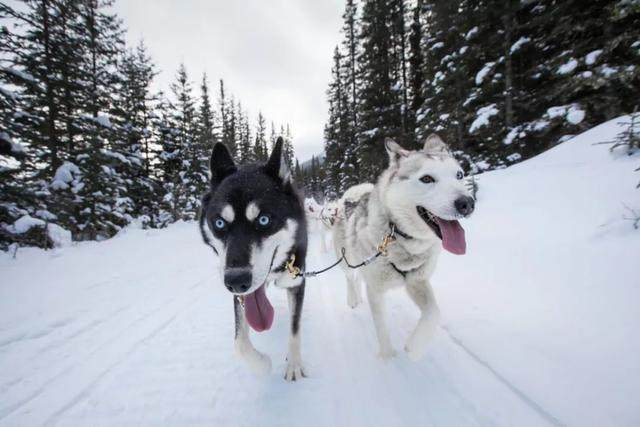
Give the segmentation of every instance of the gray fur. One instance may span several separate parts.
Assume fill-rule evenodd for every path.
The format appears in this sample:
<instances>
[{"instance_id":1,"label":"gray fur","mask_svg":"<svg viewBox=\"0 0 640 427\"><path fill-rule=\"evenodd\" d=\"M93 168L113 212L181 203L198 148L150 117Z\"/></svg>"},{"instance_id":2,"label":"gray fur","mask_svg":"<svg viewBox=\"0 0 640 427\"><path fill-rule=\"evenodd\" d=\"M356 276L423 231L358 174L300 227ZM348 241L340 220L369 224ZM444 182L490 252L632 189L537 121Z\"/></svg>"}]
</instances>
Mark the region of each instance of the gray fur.
<instances>
[{"instance_id":1,"label":"gray fur","mask_svg":"<svg viewBox=\"0 0 640 427\"><path fill-rule=\"evenodd\" d=\"M413 198L440 217L449 220L459 217L453 208L455 199L466 195L467 190L462 182L458 183L455 177L459 167L440 138L430 136L421 151L407 151L392 141L386 142L390 165L381 175L375 185L363 184L349 189L342 198L333 230L334 248L338 257L344 247L349 263L357 264L374 254L385 235L390 232L389 224L394 222L410 239L396 234L396 240L388 248L388 257L377 257L374 262L356 271L342 265L348 284L347 302L353 308L361 302L359 278L364 279L369 303L379 344L379 355L385 359L395 355L386 326L383 297L387 290L398 287L404 288L410 298L420 310L421 317L405 346L406 351L412 359L418 359L424 354L426 343L435 331L438 322L439 312L429 280L435 268L442 244L440 239L418 214ZM432 169L442 176L441 182L425 188L437 196L427 200L421 194L420 177Z\"/></svg>"}]
</instances>

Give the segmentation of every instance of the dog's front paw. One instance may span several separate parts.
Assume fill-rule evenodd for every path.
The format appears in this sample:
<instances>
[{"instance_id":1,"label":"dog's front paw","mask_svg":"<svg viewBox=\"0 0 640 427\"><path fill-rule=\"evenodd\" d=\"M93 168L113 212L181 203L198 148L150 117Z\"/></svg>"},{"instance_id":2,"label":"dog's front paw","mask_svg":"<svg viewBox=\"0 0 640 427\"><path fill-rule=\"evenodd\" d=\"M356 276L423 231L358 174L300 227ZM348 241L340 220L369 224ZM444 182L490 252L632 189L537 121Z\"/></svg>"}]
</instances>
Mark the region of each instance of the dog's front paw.
<instances>
[{"instance_id":1,"label":"dog's front paw","mask_svg":"<svg viewBox=\"0 0 640 427\"><path fill-rule=\"evenodd\" d=\"M295 381L302 378L306 377L306 374L302 365L300 362L287 362L287 366L285 372L284 379L287 381Z\"/></svg>"},{"instance_id":2,"label":"dog's front paw","mask_svg":"<svg viewBox=\"0 0 640 427\"><path fill-rule=\"evenodd\" d=\"M411 361L416 362L420 360L425 355L426 351L426 345L421 345L417 346L407 343L404 348L404 350Z\"/></svg>"},{"instance_id":3,"label":"dog's front paw","mask_svg":"<svg viewBox=\"0 0 640 427\"><path fill-rule=\"evenodd\" d=\"M361 303L361 299L356 295L352 292L349 292L347 296L347 303L350 308L354 309Z\"/></svg>"},{"instance_id":4,"label":"dog's front paw","mask_svg":"<svg viewBox=\"0 0 640 427\"><path fill-rule=\"evenodd\" d=\"M419 361L426 354L429 342L433 337L437 330L437 317L433 318L421 319L416 328L408 340L404 349L410 359L415 362Z\"/></svg>"},{"instance_id":5,"label":"dog's front paw","mask_svg":"<svg viewBox=\"0 0 640 427\"><path fill-rule=\"evenodd\" d=\"M388 348L386 349L381 349L378 353L378 357L384 361L387 361L397 356L397 351L392 348Z\"/></svg>"},{"instance_id":6,"label":"dog's front paw","mask_svg":"<svg viewBox=\"0 0 640 427\"><path fill-rule=\"evenodd\" d=\"M252 372L257 375L264 376L268 375L271 371L272 367L272 363L270 357L256 350L252 351L254 352L247 353L242 356Z\"/></svg>"}]
</instances>

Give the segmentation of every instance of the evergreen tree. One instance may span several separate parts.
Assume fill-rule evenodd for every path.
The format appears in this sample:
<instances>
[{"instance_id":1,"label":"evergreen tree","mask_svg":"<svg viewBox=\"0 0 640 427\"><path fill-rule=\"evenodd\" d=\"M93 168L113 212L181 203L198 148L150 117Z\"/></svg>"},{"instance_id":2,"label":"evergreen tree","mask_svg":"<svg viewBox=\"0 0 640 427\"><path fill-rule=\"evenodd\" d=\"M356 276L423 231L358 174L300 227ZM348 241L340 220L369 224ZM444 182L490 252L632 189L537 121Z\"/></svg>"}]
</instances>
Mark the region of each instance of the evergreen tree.
<instances>
[{"instance_id":1,"label":"evergreen tree","mask_svg":"<svg viewBox=\"0 0 640 427\"><path fill-rule=\"evenodd\" d=\"M253 146L254 154L254 158L256 162L265 162L268 158L268 154L266 134L266 121L264 117L261 112L259 112L257 121L255 141Z\"/></svg>"},{"instance_id":2,"label":"evergreen tree","mask_svg":"<svg viewBox=\"0 0 640 427\"><path fill-rule=\"evenodd\" d=\"M253 159L253 151L251 145L251 138L248 118L242 107L241 102L238 102L236 111L237 123L236 141L238 161L244 164L252 163Z\"/></svg>"},{"instance_id":3,"label":"evergreen tree","mask_svg":"<svg viewBox=\"0 0 640 427\"><path fill-rule=\"evenodd\" d=\"M192 88L185 66L181 65L177 71L176 80L172 83L171 88L174 100L173 122L177 133L177 139L181 169L178 173L178 178L174 181L175 189L174 196L181 211L181 219L195 219L199 206L199 198L204 192L208 184L208 160L210 152L210 145L199 139L197 133L195 101L193 97Z\"/></svg>"},{"instance_id":4,"label":"evergreen tree","mask_svg":"<svg viewBox=\"0 0 640 427\"><path fill-rule=\"evenodd\" d=\"M360 79L358 122L359 126L358 143L358 156L361 181L375 181L379 171L383 168L386 157L383 142L386 137L391 137L403 143L405 136L402 127L402 86L397 72L399 68L397 55L395 55L396 47L392 38L394 34L388 20L388 11L396 6L395 2L390 0L367 0L364 4L362 13L360 38L362 47L362 52L358 59Z\"/></svg>"},{"instance_id":5,"label":"evergreen tree","mask_svg":"<svg viewBox=\"0 0 640 427\"><path fill-rule=\"evenodd\" d=\"M200 87L200 101L197 116L197 136L199 143L203 148L208 147L211 149L218 140L218 136L216 133L216 119L209 95L209 88L206 73L203 75Z\"/></svg>"},{"instance_id":6,"label":"evergreen tree","mask_svg":"<svg viewBox=\"0 0 640 427\"><path fill-rule=\"evenodd\" d=\"M326 167L328 180L329 193L335 197L342 192L342 188L341 177L342 173L341 169L344 158L345 149L348 141L345 141L345 135L343 131L343 121L341 120L345 114L345 98L341 76L342 65L341 64L341 56L338 46L334 50L332 73L332 78L327 93L329 108L329 116L324 128Z\"/></svg>"},{"instance_id":7,"label":"evergreen tree","mask_svg":"<svg viewBox=\"0 0 640 427\"><path fill-rule=\"evenodd\" d=\"M220 112L221 124L221 140L227 147L234 158L237 156L235 120L235 106L233 98L229 99L226 93L223 80L220 78L219 91L219 100L218 98Z\"/></svg>"},{"instance_id":8,"label":"evergreen tree","mask_svg":"<svg viewBox=\"0 0 640 427\"><path fill-rule=\"evenodd\" d=\"M154 65L146 50L145 44L141 41L134 49L127 50L121 57L119 64L119 81L112 111L112 120L117 127L121 144L126 148L125 152L129 157L130 165L129 170L131 177L128 187L134 210L132 214L137 217L143 216L144 222L154 227L153 222L157 215L159 194L161 187L154 178L152 163L158 153L152 142L152 124L154 116L154 104L156 97L151 91L151 84L156 73Z\"/></svg>"},{"instance_id":9,"label":"evergreen tree","mask_svg":"<svg viewBox=\"0 0 640 427\"><path fill-rule=\"evenodd\" d=\"M293 146L293 137L291 133L290 126L291 125L287 124L283 134L284 142L283 151L283 155L286 162L290 170L294 169L293 168L293 160L295 156Z\"/></svg>"},{"instance_id":10,"label":"evergreen tree","mask_svg":"<svg viewBox=\"0 0 640 427\"><path fill-rule=\"evenodd\" d=\"M409 84L408 92L410 100L407 110L407 130L413 126L414 143L412 147L420 146L419 141L424 140L424 135L422 135L416 127L418 120L418 112L422 107L424 100L422 87L424 83L424 58L422 41L424 36L423 0L417 0L413 10L413 14L408 42Z\"/></svg>"}]
</instances>

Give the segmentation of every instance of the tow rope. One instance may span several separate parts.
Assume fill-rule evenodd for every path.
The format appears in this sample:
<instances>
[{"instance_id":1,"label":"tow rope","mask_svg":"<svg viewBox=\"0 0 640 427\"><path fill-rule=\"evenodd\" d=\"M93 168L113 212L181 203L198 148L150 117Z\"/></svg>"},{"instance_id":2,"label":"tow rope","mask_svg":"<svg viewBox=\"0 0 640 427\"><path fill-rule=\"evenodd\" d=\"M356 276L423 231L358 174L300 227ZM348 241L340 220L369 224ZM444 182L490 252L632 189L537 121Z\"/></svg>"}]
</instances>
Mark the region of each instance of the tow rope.
<instances>
[{"instance_id":1,"label":"tow rope","mask_svg":"<svg viewBox=\"0 0 640 427\"><path fill-rule=\"evenodd\" d=\"M327 271L335 267L344 261L349 268L353 269L357 269L370 264L380 256L387 256L388 254L387 247L396 240L396 225L392 223L390 232L385 235L380 243L377 247L377 252L370 256L360 263L355 265L350 264L346 257L346 249L341 247L341 257L334 263L323 269L315 271L302 271L299 267L295 266L296 254L292 254L289 260L285 264L285 268L289 274L293 279L300 277L314 277Z\"/></svg>"}]
</instances>

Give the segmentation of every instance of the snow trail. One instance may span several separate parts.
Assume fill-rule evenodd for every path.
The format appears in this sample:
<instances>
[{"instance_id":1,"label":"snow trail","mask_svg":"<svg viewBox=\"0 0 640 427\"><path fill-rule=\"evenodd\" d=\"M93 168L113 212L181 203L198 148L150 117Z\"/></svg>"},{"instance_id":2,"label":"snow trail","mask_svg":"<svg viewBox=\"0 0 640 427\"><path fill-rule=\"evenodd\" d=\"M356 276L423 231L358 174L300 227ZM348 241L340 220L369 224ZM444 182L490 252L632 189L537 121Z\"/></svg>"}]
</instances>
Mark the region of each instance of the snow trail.
<instances>
[{"instance_id":1,"label":"snow trail","mask_svg":"<svg viewBox=\"0 0 640 427\"><path fill-rule=\"evenodd\" d=\"M346 305L346 282L337 268L308 281L302 320L302 354L309 377L293 384L283 381L289 315L285 291L268 289L276 314L274 325L267 333L251 335L256 348L272 357L273 373L255 378L233 353L233 301L217 276L215 255L201 241L194 223L177 223L165 230L128 229L114 239L52 250L20 249L16 259L0 253L0 426L47 425L66 426L89 425L268 425L441 426L640 425L640 412L634 399L640 392L639 341L632 338L640 326L635 258L640 251L640 237L622 217L621 203L638 203L635 169L638 157L612 158L604 146L593 146L594 141L608 140L619 131L614 120L529 161L505 170L481 175L478 210L465 224L469 243L468 254L462 257L443 254L432 282L443 315L442 325L421 362L411 362L402 349L420 314L403 291L390 292L387 300L389 329L398 357L385 363L377 358L375 334L366 301L354 310ZM327 266L335 257L322 253L318 232L311 234L309 269Z\"/></svg>"}]
</instances>

